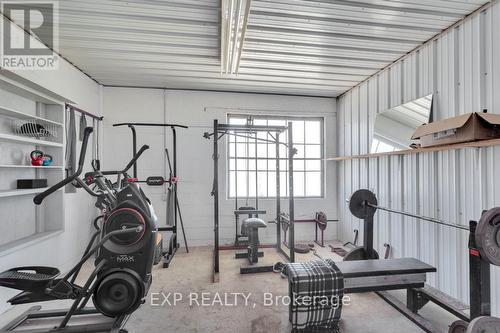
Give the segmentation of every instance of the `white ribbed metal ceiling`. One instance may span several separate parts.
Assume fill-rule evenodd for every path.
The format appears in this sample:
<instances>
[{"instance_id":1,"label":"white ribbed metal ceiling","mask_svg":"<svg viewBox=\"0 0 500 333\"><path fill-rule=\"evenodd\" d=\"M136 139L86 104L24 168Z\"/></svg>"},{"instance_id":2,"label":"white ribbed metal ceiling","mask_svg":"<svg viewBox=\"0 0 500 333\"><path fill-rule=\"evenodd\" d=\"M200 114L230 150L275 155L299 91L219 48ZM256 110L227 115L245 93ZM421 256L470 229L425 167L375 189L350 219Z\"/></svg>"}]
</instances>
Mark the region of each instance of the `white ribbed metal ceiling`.
<instances>
[{"instance_id":1,"label":"white ribbed metal ceiling","mask_svg":"<svg viewBox=\"0 0 500 333\"><path fill-rule=\"evenodd\" d=\"M239 75L235 77L221 76L220 61L220 0L66 0L60 2L60 51L62 55L100 83L110 85L273 93L335 97L399 58L422 43L478 8L487 1L481 0L344 0L329 1L309 0L253 0L241 60Z\"/></svg>"}]
</instances>

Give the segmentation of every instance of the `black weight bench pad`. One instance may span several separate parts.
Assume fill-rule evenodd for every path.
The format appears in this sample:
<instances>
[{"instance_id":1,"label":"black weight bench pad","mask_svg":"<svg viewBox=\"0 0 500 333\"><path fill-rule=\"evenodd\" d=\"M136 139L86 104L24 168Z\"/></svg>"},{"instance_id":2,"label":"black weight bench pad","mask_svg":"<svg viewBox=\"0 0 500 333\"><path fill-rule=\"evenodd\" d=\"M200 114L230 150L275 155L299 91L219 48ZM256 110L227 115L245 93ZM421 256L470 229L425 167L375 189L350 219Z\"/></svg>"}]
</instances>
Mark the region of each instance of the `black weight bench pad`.
<instances>
[{"instance_id":1,"label":"black weight bench pad","mask_svg":"<svg viewBox=\"0 0 500 333\"><path fill-rule=\"evenodd\" d=\"M396 259L365 260L351 261L344 261L335 263L343 274L344 278L351 277L359 277L385 275L406 274L412 274L436 272L436 268L417 259L413 258L400 258Z\"/></svg>"},{"instance_id":2,"label":"black weight bench pad","mask_svg":"<svg viewBox=\"0 0 500 333\"><path fill-rule=\"evenodd\" d=\"M436 272L436 268L417 259L413 258L402 258L398 259L363 260L355 261L344 261L336 263L337 266L342 273L345 281L345 285L346 293L365 292L423 287L426 281L426 273Z\"/></svg>"}]
</instances>

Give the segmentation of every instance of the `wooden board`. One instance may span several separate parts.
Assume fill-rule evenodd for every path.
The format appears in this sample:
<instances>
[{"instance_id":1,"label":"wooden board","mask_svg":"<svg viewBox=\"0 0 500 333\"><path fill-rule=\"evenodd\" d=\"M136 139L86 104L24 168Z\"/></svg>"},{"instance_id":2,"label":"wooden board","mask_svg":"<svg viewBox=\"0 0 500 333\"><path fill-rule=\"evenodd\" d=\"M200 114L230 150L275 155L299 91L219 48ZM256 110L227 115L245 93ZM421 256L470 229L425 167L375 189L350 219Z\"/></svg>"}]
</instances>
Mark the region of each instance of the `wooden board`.
<instances>
[{"instance_id":1,"label":"wooden board","mask_svg":"<svg viewBox=\"0 0 500 333\"><path fill-rule=\"evenodd\" d=\"M369 154L339 157L329 158L324 159L330 161L339 161L359 159L366 159L386 156L401 155L405 155L423 153L441 151L462 149L463 148L475 148L495 146L500 145L500 139L496 139L492 140L487 140L461 143L450 145L439 146L423 148L403 150L399 151L380 153Z\"/></svg>"}]
</instances>

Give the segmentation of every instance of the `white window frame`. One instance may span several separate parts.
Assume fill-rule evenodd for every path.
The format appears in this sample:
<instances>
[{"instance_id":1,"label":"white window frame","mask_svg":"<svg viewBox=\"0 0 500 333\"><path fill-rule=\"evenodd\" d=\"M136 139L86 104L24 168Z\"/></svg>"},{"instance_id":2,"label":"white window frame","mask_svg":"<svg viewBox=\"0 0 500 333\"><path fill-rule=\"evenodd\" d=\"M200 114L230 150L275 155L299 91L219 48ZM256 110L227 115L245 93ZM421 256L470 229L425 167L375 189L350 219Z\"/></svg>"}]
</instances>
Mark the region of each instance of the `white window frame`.
<instances>
[{"instance_id":1,"label":"white window frame","mask_svg":"<svg viewBox=\"0 0 500 333\"><path fill-rule=\"evenodd\" d=\"M227 123L231 125L231 119L239 118L243 118L274 120L297 121L319 121L320 127L320 144L307 143L306 130L304 125L304 143L293 143L297 149L303 149L308 146L320 145L320 158L306 158L304 153L304 157L298 158L294 158L294 161L304 161L304 166L303 170L297 171L294 166L294 173L303 173L304 189L304 195L294 195L295 198L304 199L322 199L325 195L325 166L324 160L325 144L324 127L325 121L324 117L318 116L288 116L266 115L227 114ZM226 199L236 199L236 194L231 192L232 181L231 183L232 173L236 171L231 162L234 160L234 148L232 148L230 143L235 141L234 135L228 135L226 142L227 155L226 160L227 175L226 180L227 184L226 191ZM306 195L307 178L306 175L309 172L320 172L320 195ZM269 173L274 171L275 167L269 167L269 161L265 170L261 169L257 171L267 173L267 187L266 191L267 195L259 195L257 199L275 199L276 195L269 195ZM288 198L288 167L280 166L280 173L284 175L280 178L286 182L282 185L282 189L286 189L286 192L281 191L280 196L283 198ZM319 171L317 170L307 171L305 165L307 160L319 161L320 167ZM275 150L275 143L267 143L268 148L266 159L275 161L275 157L269 157L269 149ZM285 166L289 163L287 154L280 154L280 159ZM247 169L236 170L249 173L255 173L255 168L250 167ZM286 132L280 135L280 141L284 143L287 139ZM247 178L247 193L249 193L250 186L255 187L255 183L250 184L249 178ZM244 198L255 199L255 195L250 195L246 196L239 195L238 199ZM237 159L250 160L256 160L251 156L247 157ZM297 183L296 178L293 183ZM257 143L261 145L266 143Z\"/></svg>"}]
</instances>

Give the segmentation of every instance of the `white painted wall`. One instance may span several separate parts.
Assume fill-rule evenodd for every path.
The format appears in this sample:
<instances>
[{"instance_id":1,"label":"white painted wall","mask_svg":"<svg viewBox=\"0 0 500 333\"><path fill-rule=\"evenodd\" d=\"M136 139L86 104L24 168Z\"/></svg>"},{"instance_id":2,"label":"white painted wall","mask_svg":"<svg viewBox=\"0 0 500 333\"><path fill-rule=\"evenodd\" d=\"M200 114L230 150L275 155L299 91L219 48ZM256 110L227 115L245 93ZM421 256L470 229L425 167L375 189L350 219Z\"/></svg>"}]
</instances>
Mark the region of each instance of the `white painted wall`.
<instances>
[{"instance_id":1,"label":"white painted wall","mask_svg":"<svg viewBox=\"0 0 500 333\"><path fill-rule=\"evenodd\" d=\"M263 95L254 94L172 91L124 88L104 88L103 105L105 132L103 157L104 167L110 169L123 167L131 157L131 134L129 129L125 127L113 128L111 124L119 122L166 122L188 125L190 129L178 129L178 171L180 177L179 197L189 243L193 245L213 244L213 201L210 195L213 180L212 141L202 138L203 133L212 129L215 117L221 122L226 122L226 114L231 112L282 115L318 116L325 117L325 156L335 155L336 120L335 99ZM139 178L143 179L150 175L164 175L164 153L165 139L169 147L171 143L170 131L165 138L163 129L137 127L138 137L138 145L147 144L152 147L139 162ZM335 165L328 163L325 173L325 197L318 199L296 199L296 218L312 218L315 211L324 211L329 218L336 219L336 176ZM221 151L219 172L221 197L220 210L221 215L220 230L222 244L234 242L234 201L224 199L226 192L225 184L226 164L225 145L221 143L219 147ZM162 189L143 186L145 190L154 203L161 222L165 220L165 204L162 200ZM296 226L296 238L311 241L315 237L313 224ZM261 200L261 207L269 211L265 218L270 220L275 215L274 200ZM275 236L275 228L269 228L262 233L262 243L272 242ZM332 223L325 232L326 239L336 239L336 224Z\"/></svg>"},{"instance_id":2,"label":"white painted wall","mask_svg":"<svg viewBox=\"0 0 500 333\"><path fill-rule=\"evenodd\" d=\"M63 233L12 253L5 255L0 254L0 272L16 266L37 265L44 265L57 267L64 271L68 269L77 262L89 238L91 227L91 221L96 215L96 211L93 206L93 199L87 194L80 190L78 194L64 194L65 208L65 229ZM30 87L53 96L59 96L60 100L72 101L79 107L95 114L101 114L101 87L94 81L63 59L58 71L18 71L14 73L3 71L2 75L20 82ZM5 300L17 292L0 287L0 313L8 308ZM3 220L8 220L9 216L0 215ZM89 166L90 156L85 163ZM22 206L17 209L23 210Z\"/></svg>"},{"instance_id":3,"label":"white painted wall","mask_svg":"<svg viewBox=\"0 0 500 333\"><path fill-rule=\"evenodd\" d=\"M462 23L344 95L338 99L339 156L368 154L376 114L411 100L433 93L435 97L434 113L437 120L469 112L481 112L484 108L493 113L500 113L500 4L496 3L491 8L471 16ZM339 234L344 240L351 239L353 229L362 229L361 221L351 216L345 201L358 188L369 188L376 192L381 205L434 217L465 225L471 220L479 220L482 210L500 205L500 170L495 162L500 159L500 147L471 149L347 161L338 163L339 191L338 203L340 219ZM383 244L387 242L392 245L392 257L416 257L438 268L438 273L430 276L430 284L467 303L469 298L468 274L467 233L379 211L376 217L375 248L383 253ZM500 315L500 290L492 287L493 312ZM500 268L492 269L492 283L496 285L500 278Z\"/></svg>"}]
</instances>

